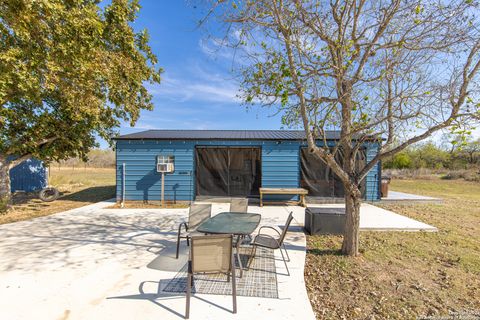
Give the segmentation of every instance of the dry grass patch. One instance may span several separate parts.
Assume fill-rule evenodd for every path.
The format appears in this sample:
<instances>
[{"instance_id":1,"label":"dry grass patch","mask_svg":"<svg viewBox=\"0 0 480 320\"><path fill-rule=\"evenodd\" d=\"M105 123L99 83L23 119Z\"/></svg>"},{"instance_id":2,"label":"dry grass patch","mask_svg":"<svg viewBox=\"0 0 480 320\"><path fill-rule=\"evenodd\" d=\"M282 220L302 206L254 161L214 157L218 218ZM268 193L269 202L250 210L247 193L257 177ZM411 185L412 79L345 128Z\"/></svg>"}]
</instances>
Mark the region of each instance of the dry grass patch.
<instances>
[{"instance_id":1,"label":"dry grass patch","mask_svg":"<svg viewBox=\"0 0 480 320\"><path fill-rule=\"evenodd\" d=\"M175 203L170 201L166 201L163 208L160 201L150 201L146 202L142 201L125 201L123 209L151 209L174 208L187 208L190 206L190 202L186 201L179 201ZM113 205L106 208L110 209L117 209L122 208L120 203L116 203Z\"/></svg>"},{"instance_id":2,"label":"dry grass patch","mask_svg":"<svg viewBox=\"0 0 480 320\"><path fill-rule=\"evenodd\" d=\"M420 316L446 315L453 311L480 310L480 184L462 181L449 181L437 179L428 181L410 180L392 181L393 190L444 198L444 204L434 204L408 205L396 204L382 205L383 207L433 225L439 228L438 233L380 232L361 232L362 255L357 258L348 258L340 255L341 237L331 236L316 236L308 237L308 250L305 275L308 292L318 319L414 319Z\"/></svg>"},{"instance_id":3,"label":"dry grass patch","mask_svg":"<svg viewBox=\"0 0 480 320\"><path fill-rule=\"evenodd\" d=\"M96 168L78 169L74 170L68 169L59 169L52 168L50 175L50 184L58 189L61 193L61 197L55 201L47 203L40 201L35 193L15 193L13 200L13 209L4 214L0 214L0 224L8 223L31 219L37 217L44 216L72 209L115 197L115 169Z\"/></svg>"}]
</instances>

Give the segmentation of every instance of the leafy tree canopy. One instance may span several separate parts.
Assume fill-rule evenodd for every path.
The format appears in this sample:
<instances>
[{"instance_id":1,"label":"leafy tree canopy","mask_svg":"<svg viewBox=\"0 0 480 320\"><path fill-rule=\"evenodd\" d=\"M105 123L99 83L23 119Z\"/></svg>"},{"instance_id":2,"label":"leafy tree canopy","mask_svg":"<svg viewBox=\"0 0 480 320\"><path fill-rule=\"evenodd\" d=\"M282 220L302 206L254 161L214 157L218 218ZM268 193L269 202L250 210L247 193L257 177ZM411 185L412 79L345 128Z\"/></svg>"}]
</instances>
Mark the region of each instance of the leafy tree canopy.
<instances>
[{"instance_id":1,"label":"leafy tree canopy","mask_svg":"<svg viewBox=\"0 0 480 320\"><path fill-rule=\"evenodd\" d=\"M243 59L240 69L241 96L247 104L254 103L278 108L287 126L301 126L305 131L309 152L315 155L318 161L324 161L341 180L345 189L346 221L342 252L357 256L359 241L360 183L381 160L394 155L446 128L459 135L466 135L470 128L476 126L480 117L479 85L480 71L480 26L478 1L396 0L333 0L283 1L269 0L243 1L215 1L209 13L218 15L227 27L224 43L238 49ZM377 138L378 152L362 166L356 166L357 155L363 145ZM325 139L327 130L339 130L339 138L332 148ZM340 151L344 156L340 162L335 155Z\"/></svg>"},{"instance_id":2,"label":"leafy tree canopy","mask_svg":"<svg viewBox=\"0 0 480 320\"><path fill-rule=\"evenodd\" d=\"M133 125L139 116L141 109L151 110L153 106L150 95L145 86L146 82L159 82L161 69L157 67L157 61L148 44L149 37L147 31L135 32L132 25L140 8L138 1L116 0L105 6L99 6L99 0L4 0L0 4L0 156L5 159L9 155L19 156L18 161L9 162L10 169L25 157L34 156L47 161L75 156L85 157L90 148L96 145L95 135L109 140L121 121L128 121Z\"/></svg>"}]
</instances>

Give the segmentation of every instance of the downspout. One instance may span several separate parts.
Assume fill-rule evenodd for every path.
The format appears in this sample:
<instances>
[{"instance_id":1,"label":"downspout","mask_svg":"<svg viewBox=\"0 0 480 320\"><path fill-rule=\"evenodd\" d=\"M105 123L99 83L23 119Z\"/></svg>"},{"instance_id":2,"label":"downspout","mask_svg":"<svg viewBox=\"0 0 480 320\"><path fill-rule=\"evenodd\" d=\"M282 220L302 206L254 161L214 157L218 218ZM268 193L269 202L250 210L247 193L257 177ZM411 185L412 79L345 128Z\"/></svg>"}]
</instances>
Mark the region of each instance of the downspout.
<instances>
[{"instance_id":1,"label":"downspout","mask_svg":"<svg viewBox=\"0 0 480 320\"><path fill-rule=\"evenodd\" d=\"M124 208L125 200L125 182L126 164L124 163L122 163L122 195L121 208Z\"/></svg>"}]
</instances>

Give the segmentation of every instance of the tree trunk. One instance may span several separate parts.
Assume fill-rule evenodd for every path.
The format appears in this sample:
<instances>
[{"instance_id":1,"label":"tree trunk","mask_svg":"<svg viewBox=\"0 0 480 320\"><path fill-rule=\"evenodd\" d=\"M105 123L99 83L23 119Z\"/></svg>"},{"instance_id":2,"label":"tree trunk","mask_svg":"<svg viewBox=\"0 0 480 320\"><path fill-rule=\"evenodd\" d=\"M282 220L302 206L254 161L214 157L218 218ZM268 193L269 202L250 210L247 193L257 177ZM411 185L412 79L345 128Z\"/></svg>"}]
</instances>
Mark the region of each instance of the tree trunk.
<instances>
[{"instance_id":1,"label":"tree trunk","mask_svg":"<svg viewBox=\"0 0 480 320\"><path fill-rule=\"evenodd\" d=\"M361 194L359 190L351 190L351 188L345 188L345 197L346 221L343 241L342 248L342 253L346 255L353 256L357 256L359 252L359 226L360 216Z\"/></svg>"},{"instance_id":2,"label":"tree trunk","mask_svg":"<svg viewBox=\"0 0 480 320\"><path fill-rule=\"evenodd\" d=\"M0 155L0 212L5 211L10 207L11 201L11 191L9 171L9 167L7 159L5 155Z\"/></svg>"}]
</instances>

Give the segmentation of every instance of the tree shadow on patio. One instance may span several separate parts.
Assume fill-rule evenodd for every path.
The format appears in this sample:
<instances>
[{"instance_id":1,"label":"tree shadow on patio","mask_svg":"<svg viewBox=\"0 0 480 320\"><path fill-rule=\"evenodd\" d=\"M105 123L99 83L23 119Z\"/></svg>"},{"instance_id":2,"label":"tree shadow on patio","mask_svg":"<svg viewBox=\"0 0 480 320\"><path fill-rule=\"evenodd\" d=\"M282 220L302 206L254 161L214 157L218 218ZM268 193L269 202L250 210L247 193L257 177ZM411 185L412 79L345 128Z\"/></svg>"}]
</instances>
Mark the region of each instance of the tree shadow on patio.
<instances>
[{"instance_id":1,"label":"tree shadow on patio","mask_svg":"<svg viewBox=\"0 0 480 320\"><path fill-rule=\"evenodd\" d=\"M95 203L103 200L110 199L115 197L115 186L96 186L87 188L76 192L70 193L63 193L59 199L64 200L71 201L75 201Z\"/></svg>"},{"instance_id":2,"label":"tree shadow on patio","mask_svg":"<svg viewBox=\"0 0 480 320\"><path fill-rule=\"evenodd\" d=\"M81 268L86 265L111 259L113 255L125 263L132 263L131 257L137 257L136 264L144 265L140 258L149 259L151 255L145 255L145 252L158 253L161 249L176 244L176 226L182 217L178 215L170 215L159 218L156 212L144 212L140 215L124 214L114 215L93 210L83 212L63 214L45 217L40 220L33 220L25 222L27 224L10 225L0 230L1 235L4 240L0 245L2 256L0 263L0 268L4 270L27 270L32 271L44 269L49 265L61 266L71 268Z\"/></svg>"}]
</instances>

